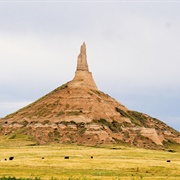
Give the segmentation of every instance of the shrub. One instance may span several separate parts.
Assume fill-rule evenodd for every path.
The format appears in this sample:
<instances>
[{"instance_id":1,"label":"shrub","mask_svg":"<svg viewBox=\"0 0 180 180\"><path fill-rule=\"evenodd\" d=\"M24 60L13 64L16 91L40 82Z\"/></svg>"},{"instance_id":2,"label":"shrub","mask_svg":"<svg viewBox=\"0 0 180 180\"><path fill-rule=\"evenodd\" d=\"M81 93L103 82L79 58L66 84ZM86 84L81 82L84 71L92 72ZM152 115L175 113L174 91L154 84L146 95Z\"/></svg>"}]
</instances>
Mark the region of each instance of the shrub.
<instances>
[{"instance_id":1,"label":"shrub","mask_svg":"<svg viewBox=\"0 0 180 180\"><path fill-rule=\"evenodd\" d=\"M67 112L67 115L71 116L72 115L79 115L80 112L78 111L69 111L71 112Z\"/></svg>"},{"instance_id":2,"label":"shrub","mask_svg":"<svg viewBox=\"0 0 180 180\"><path fill-rule=\"evenodd\" d=\"M125 139L126 138L130 138L129 133L130 132L125 131L124 134Z\"/></svg>"},{"instance_id":3,"label":"shrub","mask_svg":"<svg viewBox=\"0 0 180 180\"><path fill-rule=\"evenodd\" d=\"M116 132L120 132L122 130L120 124L116 121L114 119L112 123L107 121L108 120L106 120L102 118L99 120L92 120L96 123L101 124L108 127L111 131Z\"/></svg>"},{"instance_id":4,"label":"shrub","mask_svg":"<svg viewBox=\"0 0 180 180\"><path fill-rule=\"evenodd\" d=\"M118 121L113 120L112 124L114 128L112 129L117 132L118 132L122 131L120 123L116 122Z\"/></svg>"},{"instance_id":5,"label":"shrub","mask_svg":"<svg viewBox=\"0 0 180 180\"><path fill-rule=\"evenodd\" d=\"M41 123L44 125L49 123L51 121L47 120L45 120Z\"/></svg>"},{"instance_id":6,"label":"shrub","mask_svg":"<svg viewBox=\"0 0 180 180\"><path fill-rule=\"evenodd\" d=\"M116 111L120 113L121 116L126 117L130 119L132 123L138 126L142 126L139 122L139 121L135 115L132 115L132 111L130 111L126 112L116 107Z\"/></svg>"},{"instance_id":7,"label":"shrub","mask_svg":"<svg viewBox=\"0 0 180 180\"><path fill-rule=\"evenodd\" d=\"M65 114L65 112L61 111L59 112L58 112L57 116L60 116Z\"/></svg>"},{"instance_id":8,"label":"shrub","mask_svg":"<svg viewBox=\"0 0 180 180\"><path fill-rule=\"evenodd\" d=\"M76 125L76 122L72 121L70 121L70 124L72 124Z\"/></svg>"},{"instance_id":9,"label":"shrub","mask_svg":"<svg viewBox=\"0 0 180 180\"><path fill-rule=\"evenodd\" d=\"M64 84L58 88L57 87L57 91L59 89L62 89L60 90L67 88L69 86L66 84Z\"/></svg>"},{"instance_id":10,"label":"shrub","mask_svg":"<svg viewBox=\"0 0 180 180\"><path fill-rule=\"evenodd\" d=\"M25 120L21 123L23 126L27 126L28 122Z\"/></svg>"},{"instance_id":11,"label":"shrub","mask_svg":"<svg viewBox=\"0 0 180 180\"><path fill-rule=\"evenodd\" d=\"M116 107L116 111L120 113L121 116L130 118L128 114L124 111Z\"/></svg>"},{"instance_id":12,"label":"shrub","mask_svg":"<svg viewBox=\"0 0 180 180\"><path fill-rule=\"evenodd\" d=\"M66 108L70 107L69 106L69 104L66 104Z\"/></svg>"},{"instance_id":13,"label":"shrub","mask_svg":"<svg viewBox=\"0 0 180 180\"><path fill-rule=\"evenodd\" d=\"M8 138L10 139L15 139L16 135L17 134L13 134L13 135Z\"/></svg>"},{"instance_id":14,"label":"shrub","mask_svg":"<svg viewBox=\"0 0 180 180\"><path fill-rule=\"evenodd\" d=\"M83 135L85 133L86 129L87 128L82 127L78 129L79 135Z\"/></svg>"},{"instance_id":15,"label":"shrub","mask_svg":"<svg viewBox=\"0 0 180 180\"><path fill-rule=\"evenodd\" d=\"M139 122L145 126L147 126L146 122L147 120L147 119L143 114L136 111L128 111L129 114L135 119L139 121L141 121Z\"/></svg>"},{"instance_id":16,"label":"shrub","mask_svg":"<svg viewBox=\"0 0 180 180\"><path fill-rule=\"evenodd\" d=\"M62 121L59 123L67 126L67 125L70 123L66 121Z\"/></svg>"}]
</instances>

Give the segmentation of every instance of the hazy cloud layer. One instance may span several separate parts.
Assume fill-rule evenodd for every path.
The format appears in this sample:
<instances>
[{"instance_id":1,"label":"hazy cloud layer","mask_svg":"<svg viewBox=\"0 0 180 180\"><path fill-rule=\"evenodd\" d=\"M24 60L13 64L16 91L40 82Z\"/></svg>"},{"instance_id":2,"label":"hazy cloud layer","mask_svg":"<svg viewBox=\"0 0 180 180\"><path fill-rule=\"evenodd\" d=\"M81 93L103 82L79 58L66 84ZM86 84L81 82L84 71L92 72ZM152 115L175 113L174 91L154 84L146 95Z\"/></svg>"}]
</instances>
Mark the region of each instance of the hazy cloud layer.
<instances>
[{"instance_id":1,"label":"hazy cloud layer","mask_svg":"<svg viewBox=\"0 0 180 180\"><path fill-rule=\"evenodd\" d=\"M19 106L33 101L57 87L73 78L76 67L76 61L80 46L84 40L87 45L88 60L89 66L99 89L110 95L118 100L128 108L143 112L161 119L180 131L180 114L179 110L180 104L180 73L179 69L180 63L180 53L179 49L180 45L180 3L176 2L95 2L45 2L10 2L0 2L0 22L0 117L17 110Z\"/></svg>"}]
</instances>

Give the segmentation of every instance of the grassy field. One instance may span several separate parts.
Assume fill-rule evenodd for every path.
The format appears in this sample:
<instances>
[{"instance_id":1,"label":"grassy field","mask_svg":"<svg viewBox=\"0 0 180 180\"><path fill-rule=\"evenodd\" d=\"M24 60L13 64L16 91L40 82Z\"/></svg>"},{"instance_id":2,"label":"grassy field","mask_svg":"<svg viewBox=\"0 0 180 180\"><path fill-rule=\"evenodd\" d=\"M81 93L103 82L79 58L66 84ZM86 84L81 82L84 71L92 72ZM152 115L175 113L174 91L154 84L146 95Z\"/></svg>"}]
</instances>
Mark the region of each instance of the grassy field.
<instances>
[{"instance_id":1,"label":"grassy field","mask_svg":"<svg viewBox=\"0 0 180 180\"><path fill-rule=\"evenodd\" d=\"M146 180L163 179L176 180L180 179L180 152L177 146L175 152L164 151L148 150L138 148L114 145L111 145L102 147L91 147L72 145L57 145L35 146L29 146L25 143L20 143L17 141L13 141L9 144L1 140L0 143L0 178L5 177L27 178L54 179L100 179L141 180ZM11 156L15 157L12 161L8 160ZM69 159L64 159L65 156L69 156ZM171 162L167 162L167 160L171 160Z\"/></svg>"}]
</instances>

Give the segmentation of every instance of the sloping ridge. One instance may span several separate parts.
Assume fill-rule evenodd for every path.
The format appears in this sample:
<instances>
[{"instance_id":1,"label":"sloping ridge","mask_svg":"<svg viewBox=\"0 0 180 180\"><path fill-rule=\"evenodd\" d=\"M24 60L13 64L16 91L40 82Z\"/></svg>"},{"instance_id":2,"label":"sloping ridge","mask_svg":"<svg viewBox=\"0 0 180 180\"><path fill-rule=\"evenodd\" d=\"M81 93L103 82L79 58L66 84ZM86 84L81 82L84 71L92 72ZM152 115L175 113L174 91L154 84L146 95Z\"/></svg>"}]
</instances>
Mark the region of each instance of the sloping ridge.
<instances>
[{"instance_id":1,"label":"sloping ridge","mask_svg":"<svg viewBox=\"0 0 180 180\"><path fill-rule=\"evenodd\" d=\"M7 116L0 121L1 130L1 134L10 137L16 137L19 133L27 136L40 144L45 144L49 142L66 143L71 143L93 145L108 143L125 143L141 147L150 148L164 148L163 145L170 142L180 143L180 133L162 122L145 114L129 110L124 106L108 95L98 90L93 78L92 74L89 70L87 62L85 42L81 47L80 53L78 57L76 73L73 80L61 86L29 105L21 109L14 113Z\"/></svg>"}]
</instances>

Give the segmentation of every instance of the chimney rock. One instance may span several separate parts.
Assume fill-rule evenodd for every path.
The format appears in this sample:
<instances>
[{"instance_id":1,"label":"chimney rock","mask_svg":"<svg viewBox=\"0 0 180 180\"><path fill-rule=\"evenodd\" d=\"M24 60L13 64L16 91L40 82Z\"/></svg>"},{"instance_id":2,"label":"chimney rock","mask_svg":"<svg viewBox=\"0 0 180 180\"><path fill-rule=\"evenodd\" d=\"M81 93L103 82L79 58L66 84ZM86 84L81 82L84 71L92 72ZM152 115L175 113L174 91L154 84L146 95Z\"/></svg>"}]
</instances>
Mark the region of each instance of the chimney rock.
<instances>
[{"instance_id":1,"label":"chimney rock","mask_svg":"<svg viewBox=\"0 0 180 180\"><path fill-rule=\"evenodd\" d=\"M92 89L98 90L93 78L92 74L89 70L87 61L86 50L86 46L84 42L82 46L81 44L80 52L79 56L78 54L77 67L74 79L73 78L72 84L76 86L76 87L78 86L82 86L80 87L84 86L89 88Z\"/></svg>"},{"instance_id":2,"label":"chimney rock","mask_svg":"<svg viewBox=\"0 0 180 180\"><path fill-rule=\"evenodd\" d=\"M86 50L86 46L84 42L82 46L81 44L80 53L78 57L77 68L77 72L78 70L85 71L89 71L87 61Z\"/></svg>"}]
</instances>

